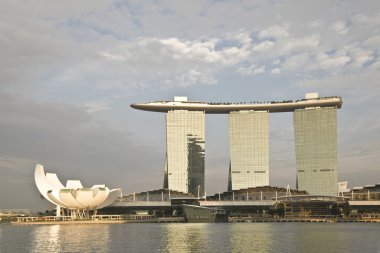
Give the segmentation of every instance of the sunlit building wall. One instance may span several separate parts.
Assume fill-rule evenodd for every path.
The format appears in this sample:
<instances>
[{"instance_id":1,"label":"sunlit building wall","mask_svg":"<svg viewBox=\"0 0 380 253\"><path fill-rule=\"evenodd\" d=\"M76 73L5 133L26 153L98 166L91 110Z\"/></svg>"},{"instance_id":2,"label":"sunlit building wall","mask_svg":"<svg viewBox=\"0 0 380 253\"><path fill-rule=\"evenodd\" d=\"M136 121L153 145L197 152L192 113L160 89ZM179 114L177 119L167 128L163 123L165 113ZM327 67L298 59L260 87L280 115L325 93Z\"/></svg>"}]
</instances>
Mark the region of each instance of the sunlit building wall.
<instances>
[{"instance_id":1,"label":"sunlit building wall","mask_svg":"<svg viewBox=\"0 0 380 253\"><path fill-rule=\"evenodd\" d=\"M244 188L264 186L269 185L269 115L267 111L234 111L229 113L229 128L230 150L230 157L231 161L230 165L229 180L228 186L229 190L236 190Z\"/></svg>"},{"instance_id":2,"label":"sunlit building wall","mask_svg":"<svg viewBox=\"0 0 380 253\"><path fill-rule=\"evenodd\" d=\"M295 110L293 115L294 123L296 158L297 174L297 190L306 190L309 194L322 195L337 195L337 112L335 107L323 107L321 108L315 108L299 109Z\"/></svg>"},{"instance_id":3,"label":"sunlit building wall","mask_svg":"<svg viewBox=\"0 0 380 253\"><path fill-rule=\"evenodd\" d=\"M166 112L166 126L167 156L165 172L164 187L173 190L186 193L203 196L204 192L205 170L205 113L201 111L174 110Z\"/></svg>"}]
</instances>

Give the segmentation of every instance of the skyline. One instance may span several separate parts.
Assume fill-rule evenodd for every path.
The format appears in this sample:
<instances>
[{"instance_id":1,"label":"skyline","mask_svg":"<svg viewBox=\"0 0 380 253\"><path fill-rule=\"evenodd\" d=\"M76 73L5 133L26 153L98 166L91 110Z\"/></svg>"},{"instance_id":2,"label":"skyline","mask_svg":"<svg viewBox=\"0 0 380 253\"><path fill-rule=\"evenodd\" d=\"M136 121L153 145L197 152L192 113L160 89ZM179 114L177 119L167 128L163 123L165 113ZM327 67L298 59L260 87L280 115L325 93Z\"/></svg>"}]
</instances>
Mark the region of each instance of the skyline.
<instances>
[{"instance_id":1,"label":"skyline","mask_svg":"<svg viewBox=\"0 0 380 253\"><path fill-rule=\"evenodd\" d=\"M321 97L335 95L343 97L344 105L338 114L338 181L349 181L349 187L380 183L380 98L380 50L380 3L373 1L323 1L319 3L262 1L196 1L181 3L174 1L86 1L76 2L14 1L7 0L0 2L0 113L0 208L18 208L47 209L47 203L38 197L38 192L33 183L33 170L37 163L44 164L47 170L64 175L69 179L84 178L85 184L92 185L101 182L113 188L122 188L124 193L144 191L161 188L165 161L165 127L163 115L133 110L128 105L142 101L168 100L177 95L187 96L189 100L238 102L301 99L308 92L318 92ZM294 135L291 112L270 116L269 150L270 186L295 186L295 173ZM206 121L206 190L209 194L226 191L227 186L229 153L227 117L209 114ZM10 196L8 190L13 188L19 189Z\"/></svg>"},{"instance_id":2,"label":"skyline","mask_svg":"<svg viewBox=\"0 0 380 253\"><path fill-rule=\"evenodd\" d=\"M305 98L296 100L238 103L220 102L216 103L210 102L190 101L184 96L175 96L173 101L157 101L131 104L131 107L138 110L165 113L166 123L166 154L164 184L163 188L178 191L185 193L191 192L194 196L204 193L205 151L205 132L204 123L206 114L228 114L229 146L229 170L227 191L245 189L263 186L269 186L269 113L276 113L293 112L294 143L296 159L296 189L305 191L312 195L325 195L334 196L338 194L337 168L337 110L341 108L343 103L342 98L338 96L319 97L318 93L305 93Z\"/></svg>"}]
</instances>

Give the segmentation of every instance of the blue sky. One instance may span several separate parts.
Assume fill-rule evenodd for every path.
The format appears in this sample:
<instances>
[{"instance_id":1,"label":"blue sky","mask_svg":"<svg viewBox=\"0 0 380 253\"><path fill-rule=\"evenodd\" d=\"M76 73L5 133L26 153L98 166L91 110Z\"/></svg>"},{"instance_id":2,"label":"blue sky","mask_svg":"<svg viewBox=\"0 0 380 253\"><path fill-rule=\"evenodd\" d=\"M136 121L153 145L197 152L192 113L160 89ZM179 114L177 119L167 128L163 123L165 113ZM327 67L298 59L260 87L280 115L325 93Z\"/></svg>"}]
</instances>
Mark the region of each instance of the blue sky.
<instances>
[{"instance_id":1,"label":"blue sky","mask_svg":"<svg viewBox=\"0 0 380 253\"><path fill-rule=\"evenodd\" d=\"M155 100L169 100L176 95L188 96L190 100L205 101L242 101L293 100L302 99L305 92L318 92L322 96L342 96L344 103L338 114L338 137L339 181L349 181L349 187L380 183L380 98L380 51L380 3L376 1L115 1L86 0L79 1L38 1L4 0L0 5L0 208L22 208L45 209L49 207L46 201L40 199L32 177L36 162L43 164L47 171L56 173L63 179L81 179L85 185L104 183L113 188L120 187L126 193L162 188L165 151L164 114L139 111L129 108L131 103ZM270 184L277 186L295 185L295 156L291 113L270 114ZM206 189L209 194L226 190L229 157L227 122L227 115L211 115L206 117Z\"/></svg>"}]
</instances>

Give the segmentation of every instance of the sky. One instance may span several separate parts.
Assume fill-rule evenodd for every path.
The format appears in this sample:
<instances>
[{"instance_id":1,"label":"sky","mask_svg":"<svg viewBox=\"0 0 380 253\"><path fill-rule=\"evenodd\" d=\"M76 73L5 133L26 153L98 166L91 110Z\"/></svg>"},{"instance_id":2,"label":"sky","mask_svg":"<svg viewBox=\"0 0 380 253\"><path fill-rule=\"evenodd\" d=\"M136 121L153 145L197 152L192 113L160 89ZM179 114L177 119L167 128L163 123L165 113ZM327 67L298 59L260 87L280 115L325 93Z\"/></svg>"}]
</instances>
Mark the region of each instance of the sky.
<instances>
[{"instance_id":1,"label":"sky","mask_svg":"<svg viewBox=\"0 0 380 253\"><path fill-rule=\"evenodd\" d=\"M222 102L240 102L302 99L307 92L318 92L320 96L342 96L344 105L338 112L338 181L349 181L348 188L380 183L380 2L371 0L351 1L202 0L184 1L158 0L126 1L86 0L81 1L1 0L0 5L0 208L23 208L42 210L54 208L41 198L34 183L34 168L37 163L43 164L47 172L56 173L63 183L68 179L80 179L84 185L105 184L110 188L121 188L124 194L162 188L166 148L165 114L135 110L130 107L131 103L161 100L172 100L174 96L186 96L193 101ZM293 118L291 113L272 113L270 117L270 184L277 187L295 186L296 175L294 145ZM227 186L229 156L227 115L206 115L206 192L210 194L226 191Z\"/></svg>"}]
</instances>

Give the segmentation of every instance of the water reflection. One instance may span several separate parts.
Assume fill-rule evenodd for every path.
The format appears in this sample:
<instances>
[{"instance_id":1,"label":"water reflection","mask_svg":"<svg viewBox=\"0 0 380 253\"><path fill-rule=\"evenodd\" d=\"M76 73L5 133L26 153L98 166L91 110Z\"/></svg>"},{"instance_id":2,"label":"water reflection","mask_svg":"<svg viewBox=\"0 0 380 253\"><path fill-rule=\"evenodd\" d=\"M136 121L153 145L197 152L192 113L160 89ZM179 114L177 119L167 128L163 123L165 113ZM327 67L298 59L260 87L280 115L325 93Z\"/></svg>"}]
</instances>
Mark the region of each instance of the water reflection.
<instances>
[{"instance_id":1,"label":"water reflection","mask_svg":"<svg viewBox=\"0 0 380 253\"><path fill-rule=\"evenodd\" d=\"M31 231L32 239L30 252L101 252L108 251L110 242L109 237L109 232L110 228L109 225L44 225L40 226L37 226Z\"/></svg>"},{"instance_id":2,"label":"water reflection","mask_svg":"<svg viewBox=\"0 0 380 253\"><path fill-rule=\"evenodd\" d=\"M168 252L179 252L179 250L182 252L198 252L202 251L207 248L207 240L208 242L207 233L207 224L168 224L167 226L163 227L162 246L163 249Z\"/></svg>"},{"instance_id":3,"label":"water reflection","mask_svg":"<svg viewBox=\"0 0 380 253\"><path fill-rule=\"evenodd\" d=\"M267 224L254 224L257 226L253 226L249 224L232 224L228 227L229 229L230 246L232 252L271 252L271 247L273 244L274 237L273 228Z\"/></svg>"},{"instance_id":4,"label":"water reflection","mask_svg":"<svg viewBox=\"0 0 380 253\"><path fill-rule=\"evenodd\" d=\"M23 225L0 225L0 252L215 252L219 253L228 252L335 252L380 252L380 242L379 238L380 230L379 224L349 224L275 223L224 223L222 224L116 224L108 225L104 224L92 225L35 225L31 226Z\"/></svg>"},{"instance_id":5,"label":"water reflection","mask_svg":"<svg viewBox=\"0 0 380 253\"><path fill-rule=\"evenodd\" d=\"M58 238L59 236L60 225L53 225L51 226L39 226L35 228L35 229L31 231L32 238L31 249L32 252L58 252L60 247Z\"/></svg>"},{"instance_id":6,"label":"water reflection","mask_svg":"<svg viewBox=\"0 0 380 253\"><path fill-rule=\"evenodd\" d=\"M353 247L347 243L350 242L357 236L356 233L349 233L349 230L342 234L341 224L314 224L315 229L312 232L307 225L300 224L294 230L297 235L298 239L294 246L297 250L301 250L307 248L314 249L310 251L313 252L318 252L315 249L336 249L337 252L350 252L350 249Z\"/></svg>"}]
</instances>

